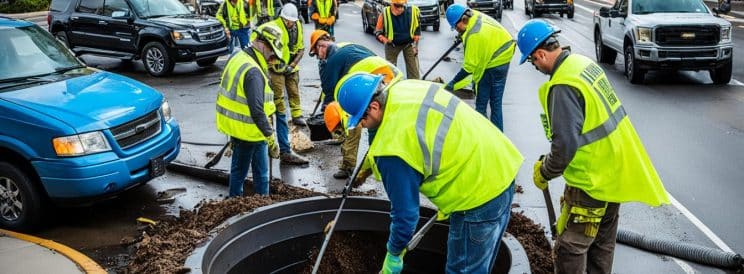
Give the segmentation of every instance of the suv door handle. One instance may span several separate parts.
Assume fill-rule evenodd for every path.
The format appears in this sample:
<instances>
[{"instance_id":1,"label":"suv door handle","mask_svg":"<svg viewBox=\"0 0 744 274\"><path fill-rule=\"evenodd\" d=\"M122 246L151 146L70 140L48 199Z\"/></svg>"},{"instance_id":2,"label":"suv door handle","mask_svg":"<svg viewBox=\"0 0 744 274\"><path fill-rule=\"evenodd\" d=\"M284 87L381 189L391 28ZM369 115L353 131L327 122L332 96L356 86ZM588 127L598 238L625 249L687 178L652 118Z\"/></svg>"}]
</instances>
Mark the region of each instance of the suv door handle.
<instances>
[{"instance_id":1,"label":"suv door handle","mask_svg":"<svg viewBox=\"0 0 744 274\"><path fill-rule=\"evenodd\" d=\"M71 18L72 20L76 20L80 18L77 16L72 16Z\"/></svg>"},{"instance_id":2,"label":"suv door handle","mask_svg":"<svg viewBox=\"0 0 744 274\"><path fill-rule=\"evenodd\" d=\"M100 20L98 21L99 25L107 25L108 23L106 21Z\"/></svg>"}]
</instances>

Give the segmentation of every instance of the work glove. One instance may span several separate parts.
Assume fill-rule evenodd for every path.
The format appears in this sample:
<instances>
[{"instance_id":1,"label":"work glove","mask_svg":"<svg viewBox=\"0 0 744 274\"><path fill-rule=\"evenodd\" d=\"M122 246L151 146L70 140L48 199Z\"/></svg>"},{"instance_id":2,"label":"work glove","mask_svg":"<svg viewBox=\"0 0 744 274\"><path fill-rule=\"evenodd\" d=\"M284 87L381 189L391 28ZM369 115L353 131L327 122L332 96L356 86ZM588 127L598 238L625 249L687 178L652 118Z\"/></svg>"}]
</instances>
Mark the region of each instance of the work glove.
<instances>
[{"instance_id":1,"label":"work glove","mask_svg":"<svg viewBox=\"0 0 744 274\"><path fill-rule=\"evenodd\" d=\"M355 179L352 183L352 187L356 188L357 187L361 186L372 173L372 171L370 168L366 168L361 170L360 170Z\"/></svg>"},{"instance_id":2,"label":"work glove","mask_svg":"<svg viewBox=\"0 0 744 274\"><path fill-rule=\"evenodd\" d=\"M322 25L327 25L328 21L328 18L324 17L322 17L318 19L318 23Z\"/></svg>"},{"instance_id":3,"label":"work glove","mask_svg":"<svg viewBox=\"0 0 744 274\"><path fill-rule=\"evenodd\" d=\"M444 221L449 219L450 215L451 214L446 214L440 211L437 211L437 214L436 221Z\"/></svg>"},{"instance_id":4,"label":"work glove","mask_svg":"<svg viewBox=\"0 0 744 274\"><path fill-rule=\"evenodd\" d=\"M274 159L278 159L280 155L280 150L278 145L276 142L276 136L277 135L273 134L269 136L268 135L267 140L269 156L270 157Z\"/></svg>"},{"instance_id":5,"label":"work glove","mask_svg":"<svg viewBox=\"0 0 744 274\"><path fill-rule=\"evenodd\" d=\"M377 37L380 42L384 44L388 44L390 42L388 38L383 35L378 35Z\"/></svg>"},{"instance_id":6,"label":"work glove","mask_svg":"<svg viewBox=\"0 0 744 274\"><path fill-rule=\"evenodd\" d=\"M394 274L401 273L403 268L403 257L406 252L405 248L398 256L392 254L388 251L385 258L382 269L379 273L388 274Z\"/></svg>"},{"instance_id":7,"label":"work glove","mask_svg":"<svg viewBox=\"0 0 744 274\"><path fill-rule=\"evenodd\" d=\"M317 13L312 13L311 18L311 19L315 21L319 20L319 14Z\"/></svg>"},{"instance_id":8,"label":"work glove","mask_svg":"<svg viewBox=\"0 0 744 274\"><path fill-rule=\"evenodd\" d=\"M539 159L534 165L533 170L533 181L536 187L542 190L546 189L548 185L548 180L544 178L540 170L543 163L544 158L543 154Z\"/></svg>"},{"instance_id":9,"label":"work glove","mask_svg":"<svg viewBox=\"0 0 744 274\"><path fill-rule=\"evenodd\" d=\"M329 25L333 25L335 23L336 17L332 15L333 16L330 16L327 20L326 24Z\"/></svg>"}]
</instances>

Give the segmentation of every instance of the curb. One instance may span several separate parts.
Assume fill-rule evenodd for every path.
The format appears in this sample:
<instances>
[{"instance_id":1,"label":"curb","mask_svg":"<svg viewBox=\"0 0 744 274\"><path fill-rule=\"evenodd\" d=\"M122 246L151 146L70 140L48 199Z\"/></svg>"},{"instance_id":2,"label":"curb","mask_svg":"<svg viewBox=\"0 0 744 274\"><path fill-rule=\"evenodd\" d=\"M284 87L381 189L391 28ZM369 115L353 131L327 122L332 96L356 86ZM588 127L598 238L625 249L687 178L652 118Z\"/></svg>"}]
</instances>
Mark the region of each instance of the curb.
<instances>
[{"instance_id":1,"label":"curb","mask_svg":"<svg viewBox=\"0 0 744 274\"><path fill-rule=\"evenodd\" d=\"M103 274L107 273L103 268L94 261L85 255L69 247L51 240L44 239L21 233L0 229L0 234L4 234L20 240L32 243L45 247L63 255L68 258L77 265L85 272L91 274Z\"/></svg>"}]
</instances>

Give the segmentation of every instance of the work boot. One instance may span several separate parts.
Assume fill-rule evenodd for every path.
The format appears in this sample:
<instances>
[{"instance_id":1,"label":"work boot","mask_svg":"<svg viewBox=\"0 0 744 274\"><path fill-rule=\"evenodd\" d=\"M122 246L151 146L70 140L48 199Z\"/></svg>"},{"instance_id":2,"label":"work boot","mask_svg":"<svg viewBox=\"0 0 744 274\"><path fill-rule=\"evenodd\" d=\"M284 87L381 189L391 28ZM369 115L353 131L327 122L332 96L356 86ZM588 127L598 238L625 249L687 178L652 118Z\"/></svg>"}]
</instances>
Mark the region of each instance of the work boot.
<instances>
[{"instance_id":1,"label":"work boot","mask_svg":"<svg viewBox=\"0 0 744 274\"><path fill-rule=\"evenodd\" d=\"M305 120L301 116L299 117L292 118L292 121L294 125L299 126L307 126L307 124Z\"/></svg>"},{"instance_id":2,"label":"work boot","mask_svg":"<svg viewBox=\"0 0 744 274\"><path fill-rule=\"evenodd\" d=\"M337 179L348 179L351 174L351 170L342 168L334 174L333 175L334 178Z\"/></svg>"},{"instance_id":3,"label":"work boot","mask_svg":"<svg viewBox=\"0 0 744 274\"><path fill-rule=\"evenodd\" d=\"M280 157L281 163L295 165L304 165L309 163L309 161L305 158L291 151L289 152L281 152Z\"/></svg>"}]
</instances>

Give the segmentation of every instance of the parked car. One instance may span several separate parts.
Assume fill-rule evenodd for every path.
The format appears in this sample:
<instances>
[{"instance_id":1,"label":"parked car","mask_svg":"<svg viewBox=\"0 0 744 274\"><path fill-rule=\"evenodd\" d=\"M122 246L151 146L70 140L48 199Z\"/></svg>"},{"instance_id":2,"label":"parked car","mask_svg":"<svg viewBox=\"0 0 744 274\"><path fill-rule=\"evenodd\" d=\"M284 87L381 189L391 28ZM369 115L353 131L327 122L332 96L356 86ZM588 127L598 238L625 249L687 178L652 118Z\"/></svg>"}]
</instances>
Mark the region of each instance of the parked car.
<instances>
[{"instance_id":1,"label":"parked car","mask_svg":"<svg viewBox=\"0 0 744 274\"><path fill-rule=\"evenodd\" d=\"M525 0L525 14L534 18L540 17L543 13L559 13L562 18L565 14L570 19L574 18L574 7L573 0Z\"/></svg>"},{"instance_id":2,"label":"parked car","mask_svg":"<svg viewBox=\"0 0 744 274\"><path fill-rule=\"evenodd\" d=\"M500 22L501 22L503 14L503 9L502 0L467 0L467 4L469 8L477 10L490 16Z\"/></svg>"},{"instance_id":3,"label":"parked car","mask_svg":"<svg viewBox=\"0 0 744 274\"><path fill-rule=\"evenodd\" d=\"M165 165L176 158L180 148L180 130L167 102L161 93L144 84L123 76L87 67L77 59L68 49L45 30L33 23L0 17L0 114L0 204L0 227L16 230L30 229L43 222L46 206L50 204L69 205L88 204L113 197L163 174Z\"/></svg>"},{"instance_id":4,"label":"parked car","mask_svg":"<svg viewBox=\"0 0 744 274\"><path fill-rule=\"evenodd\" d=\"M420 21L421 31L425 30L427 26L432 26L433 31L439 31L440 25L440 17L441 9L438 0L409 0L407 5L414 5L418 7L421 13ZM377 23L378 18L383 12L385 7L390 6L390 0L365 0L363 5L361 14L364 32L372 34L373 33Z\"/></svg>"},{"instance_id":5,"label":"parked car","mask_svg":"<svg viewBox=\"0 0 744 274\"><path fill-rule=\"evenodd\" d=\"M184 5L176 0L101 0L52 0L48 18L49 32L69 47L76 54L92 54L113 57L127 60L142 59L146 69L153 76L167 75L173 70L175 63L196 61L199 66L209 66L216 62L219 56L228 54L227 47L228 42L222 26L216 19L192 14Z\"/></svg>"},{"instance_id":6,"label":"parked car","mask_svg":"<svg viewBox=\"0 0 744 274\"><path fill-rule=\"evenodd\" d=\"M733 47L731 23L713 15L706 5L701 1L675 0L619 0L610 8L604 7L594 14L594 37L597 60L602 63L614 64L617 53L623 53L625 61L625 73L630 82L635 84L643 82L647 70L707 70L714 84L725 84L730 81L732 74Z\"/></svg>"}]
</instances>

